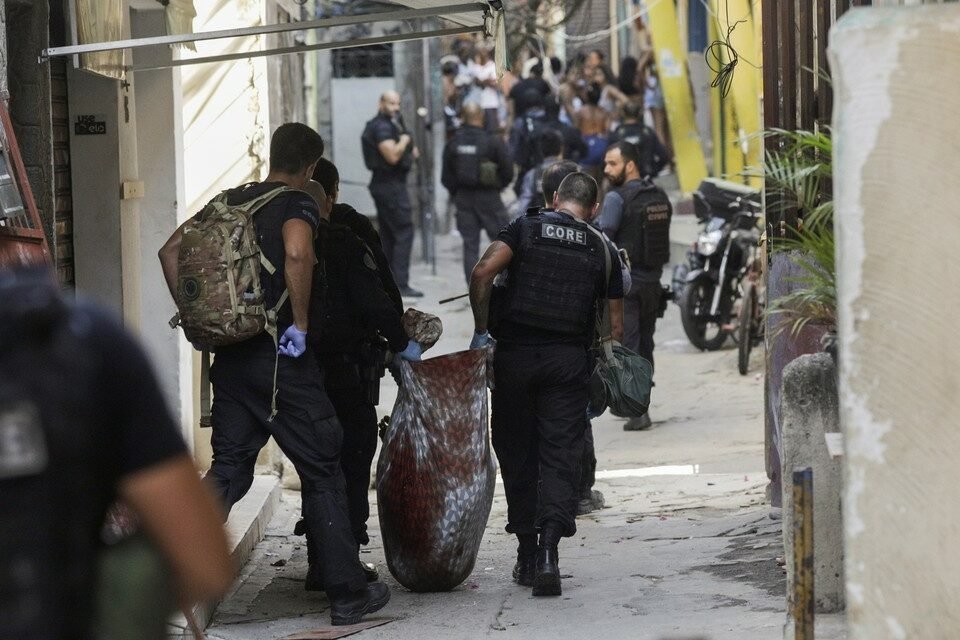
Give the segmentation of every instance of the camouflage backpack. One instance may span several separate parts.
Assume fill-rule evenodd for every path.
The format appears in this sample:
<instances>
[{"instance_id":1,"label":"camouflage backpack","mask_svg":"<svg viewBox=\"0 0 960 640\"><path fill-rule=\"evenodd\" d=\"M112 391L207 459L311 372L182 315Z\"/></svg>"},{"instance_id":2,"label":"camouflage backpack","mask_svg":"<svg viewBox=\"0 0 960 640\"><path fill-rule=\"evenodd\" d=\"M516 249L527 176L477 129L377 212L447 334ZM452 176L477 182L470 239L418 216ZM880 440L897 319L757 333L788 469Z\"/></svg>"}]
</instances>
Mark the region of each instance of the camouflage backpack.
<instances>
[{"instance_id":1,"label":"camouflage backpack","mask_svg":"<svg viewBox=\"0 0 960 640\"><path fill-rule=\"evenodd\" d=\"M276 269L263 254L258 243L252 217L265 205L289 187L278 187L241 204L228 205L226 190L214 198L183 229L178 259L177 304L178 312L170 321L171 327L182 326L187 339L200 351L244 341L266 331L277 341L276 312L288 298L286 289L274 308L266 308L260 276L261 266L271 275Z\"/></svg>"}]
</instances>

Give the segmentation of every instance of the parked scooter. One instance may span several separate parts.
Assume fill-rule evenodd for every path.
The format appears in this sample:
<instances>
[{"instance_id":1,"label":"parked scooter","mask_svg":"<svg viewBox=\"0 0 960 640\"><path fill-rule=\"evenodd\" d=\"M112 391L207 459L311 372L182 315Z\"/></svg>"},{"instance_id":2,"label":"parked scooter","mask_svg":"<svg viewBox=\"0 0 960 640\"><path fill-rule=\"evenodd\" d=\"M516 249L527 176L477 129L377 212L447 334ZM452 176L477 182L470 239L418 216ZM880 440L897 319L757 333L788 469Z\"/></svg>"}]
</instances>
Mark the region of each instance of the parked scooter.
<instances>
[{"instance_id":1,"label":"parked scooter","mask_svg":"<svg viewBox=\"0 0 960 640\"><path fill-rule=\"evenodd\" d=\"M676 266L673 276L673 284L684 330L691 343L699 349L713 351L722 347L731 331L735 304L740 295L740 283L759 237L757 222L760 215L759 193L745 186L714 179L706 179L694 194L695 213L705 225L697 240L687 254L687 263Z\"/></svg>"}]
</instances>

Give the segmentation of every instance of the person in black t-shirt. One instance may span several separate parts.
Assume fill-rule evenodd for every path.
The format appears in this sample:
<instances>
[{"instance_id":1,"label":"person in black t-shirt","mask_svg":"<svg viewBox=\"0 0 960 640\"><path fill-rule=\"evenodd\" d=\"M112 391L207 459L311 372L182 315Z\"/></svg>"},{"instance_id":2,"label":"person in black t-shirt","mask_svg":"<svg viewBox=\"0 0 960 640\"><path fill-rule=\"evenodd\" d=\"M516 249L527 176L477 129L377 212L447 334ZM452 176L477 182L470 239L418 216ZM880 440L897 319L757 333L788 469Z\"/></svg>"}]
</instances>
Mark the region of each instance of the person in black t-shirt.
<instances>
[{"instance_id":1,"label":"person in black t-shirt","mask_svg":"<svg viewBox=\"0 0 960 640\"><path fill-rule=\"evenodd\" d=\"M173 571L180 601L190 603L217 598L227 590L235 577L218 506L200 480L142 349L111 315L85 301L67 301L60 294L51 274L40 270L0 269L0 418L0 637L40 640L93 639L100 535L108 505L120 497L139 519L140 527L152 540ZM156 599L166 594L132 594L134 598ZM143 638L159 637L141 627Z\"/></svg>"},{"instance_id":2,"label":"person in black t-shirt","mask_svg":"<svg viewBox=\"0 0 960 640\"><path fill-rule=\"evenodd\" d=\"M543 78L544 68L542 62L538 62L530 68L530 76L517 82L510 90L508 97L512 105L512 113L514 118L522 117L530 108L541 107L552 94L551 86Z\"/></svg>"},{"instance_id":3,"label":"person in black t-shirt","mask_svg":"<svg viewBox=\"0 0 960 640\"><path fill-rule=\"evenodd\" d=\"M659 175L662 170L672 162L666 149L653 129L643 123L642 105L636 101L629 101L622 108L622 121L618 128L609 136L609 146L613 147L617 142L627 142L635 146L639 154L639 170L641 178L653 178Z\"/></svg>"},{"instance_id":4,"label":"person in black t-shirt","mask_svg":"<svg viewBox=\"0 0 960 640\"><path fill-rule=\"evenodd\" d=\"M301 480L304 517L314 555L321 559L323 584L330 599L332 624L355 624L364 615L383 607L390 598L387 586L376 581L368 585L357 555L348 515L339 458L343 435L333 407L324 390L321 371L307 343L312 279L315 260L314 238L319 220L318 204L301 189L307 184L324 149L323 139L314 131L301 123L286 123L273 132L270 148L270 170L264 182L231 190L227 198L239 204L283 184L290 188L265 205L253 218L262 253L276 269L272 275L261 269L267 309L276 305L285 286L289 297L278 314L279 350L267 332L233 345L218 348L209 374L214 393L211 419L213 462L205 479L216 489L228 509L250 489L257 454L271 436L294 465ZM184 227L177 230L160 251L164 273L172 294L176 297L177 257ZM275 392L277 412L271 419L270 406Z\"/></svg>"},{"instance_id":5,"label":"person in black t-shirt","mask_svg":"<svg viewBox=\"0 0 960 640\"><path fill-rule=\"evenodd\" d=\"M314 290L310 308L310 346L317 357L325 376L326 389L343 429L343 445L339 461L346 484L346 496L352 532L358 547L369 542L366 523L370 512L368 497L371 467L377 445L377 405L385 355L380 336L387 342L385 346L405 359L416 360L421 346L408 338L402 323L402 304L391 295L385 283L392 282L388 268L382 266L374 251L376 233L366 218L349 207L341 208L336 223L331 215L340 189L336 166L322 158L307 190L320 204L321 222L315 243L318 262L315 269ZM307 589L322 589L318 559L310 556ZM362 563L367 579L376 580L377 574L374 565ZM362 239L354 230L359 229L369 240Z\"/></svg>"}]
</instances>

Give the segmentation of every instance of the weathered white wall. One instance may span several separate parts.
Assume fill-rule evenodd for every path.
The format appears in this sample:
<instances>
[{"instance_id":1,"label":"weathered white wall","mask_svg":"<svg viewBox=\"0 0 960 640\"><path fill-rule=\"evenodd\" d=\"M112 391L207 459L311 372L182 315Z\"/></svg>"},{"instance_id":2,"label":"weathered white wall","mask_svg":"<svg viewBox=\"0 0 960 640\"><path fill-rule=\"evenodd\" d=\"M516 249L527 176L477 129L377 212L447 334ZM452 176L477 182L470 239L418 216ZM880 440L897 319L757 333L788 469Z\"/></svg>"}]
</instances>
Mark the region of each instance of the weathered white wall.
<instances>
[{"instance_id":1,"label":"weathered white wall","mask_svg":"<svg viewBox=\"0 0 960 640\"><path fill-rule=\"evenodd\" d=\"M195 213L220 190L265 177L269 150L269 122L266 60L261 58L183 66L182 71L185 188L187 213ZM250 0L223 2L219 0L197 0L194 30L199 32L261 25L263 21L263 3ZM181 56L186 58L220 54L261 48L261 36L198 42L196 54L185 50Z\"/></svg>"},{"instance_id":2,"label":"weathered white wall","mask_svg":"<svg viewBox=\"0 0 960 640\"><path fill-rule=\"evenodd\" d=\"M139 152L139 175L144 184L144 196L139 203L141 211L138 268L142 274L141 299L141 334L151 356L167 400L179 421L188 442L192 442L192 425L194 421L192 394L191 349L179 331L171 330L167 322L176 310L160 268L157 251L185 218L184 193L182 117L180 102L180 71L172 69L136 72L137 139ZM156 9L132 12L131 29L134 38L161 35L165 32L165 17L161 6ZM133 58L136 65L157 64L171 60L172 52L169 47L151 47L134 51Z\"/></svg>"},{"instance_id":3,"label":"weathered white wall","mask_svg":"<svg viewBox=\"0 0 960 640\"><path fill-rule=\"evenodd\" d=\"M846 445L844 510L848 616L851 640L953 638L960 627L960 555L955 548L960 530L960 509L953 472L960 457L960 370L957 366L956 329L960 303L960 289L955 283L960 232L956 210L960 195L960 4L906 8L855 9L842 18L830 35L835 105L834 183L836 207L842 419Z\"/></svg>"}]
</instances>

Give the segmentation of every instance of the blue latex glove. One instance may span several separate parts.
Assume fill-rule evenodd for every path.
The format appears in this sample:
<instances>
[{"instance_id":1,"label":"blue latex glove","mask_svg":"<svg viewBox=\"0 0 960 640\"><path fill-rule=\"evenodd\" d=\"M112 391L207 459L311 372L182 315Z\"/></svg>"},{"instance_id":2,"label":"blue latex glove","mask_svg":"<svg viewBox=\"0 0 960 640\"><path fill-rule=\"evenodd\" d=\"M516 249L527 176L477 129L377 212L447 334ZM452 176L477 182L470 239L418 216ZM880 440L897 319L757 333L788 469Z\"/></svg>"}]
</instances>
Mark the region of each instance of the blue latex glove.
<instances>
[{"instance_id":1,"label":"blue latex glove","mask_svg":"<svg viewBox=\"0 0 960 640\"><path fill-rule=\"evenodd\" d=\"M492 344L493 341L488 331L480 333L475 332L469 347L471 349L478 349L486 347Z\"/></svg>"},{"instance_id":2,"label":"blue latex glove","mask_svg":"<svg viewBox=\"0 0 960 640\"><path fill-rule=\"evenodd\" d=\"M407 346L403 351L398 353L397 356L402 359L411 362L420 362L423 350L422 346L418 341L410 340Z\"/></svg>"},{"instance_id":3,"label":"blue latex glove","mask_svg":"<svg viewBox=\"0 0 960 640\"><path fill-rule=\"evenodd\" d=\"M278 354L294 358L300 357L306 350L306 331L301 331L294 325L290 325L282 335L279 340Z\"/></svg>"}]
</instances>

